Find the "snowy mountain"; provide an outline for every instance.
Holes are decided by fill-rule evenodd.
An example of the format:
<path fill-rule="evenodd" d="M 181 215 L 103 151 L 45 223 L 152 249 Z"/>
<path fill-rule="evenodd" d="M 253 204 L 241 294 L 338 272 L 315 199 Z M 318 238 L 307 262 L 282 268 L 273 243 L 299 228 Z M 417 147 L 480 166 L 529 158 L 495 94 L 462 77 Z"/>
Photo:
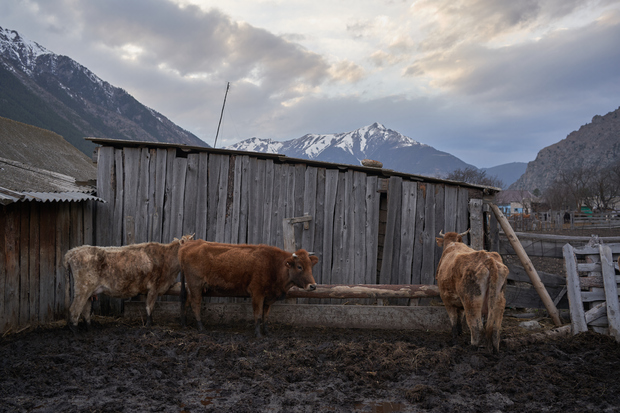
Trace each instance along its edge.
<path fill-rule="evenodd" d="M 93 144 L 82 139 L 87 136 L 100 138 L 123 139 L 158 142 L 181 143 L 198 146 L 209 146 L 193 134 L 179 127 L 161 114 L 143 105 L 125 91 L 108 83 L 83 66 L 68 57 L 55 54 L 39 44 L 22 37 L 18 32 L 0 27 L 0 103 L 0 116 L 56 132 L 88 155 L 92 154 Z"/>
<path fill-rule="evenodd" d="M 327 134 L 308 134 L 296 139 L 280 142 L 264 139 L 253 138 L 239 142 L 226 148 L 236 150 L 283 154 L 290 157 L 338 163 L 359 165 L 362 159 L 372 159 L 382 162 L 385 168 L 407 173 L 438 177 L 443 177 L 453 170 L 474 167 L 449 154 L 436 150 L 430 146 L 416 141 L 393 130 L 387 128 L 378 122 L 347 133 Z"/>

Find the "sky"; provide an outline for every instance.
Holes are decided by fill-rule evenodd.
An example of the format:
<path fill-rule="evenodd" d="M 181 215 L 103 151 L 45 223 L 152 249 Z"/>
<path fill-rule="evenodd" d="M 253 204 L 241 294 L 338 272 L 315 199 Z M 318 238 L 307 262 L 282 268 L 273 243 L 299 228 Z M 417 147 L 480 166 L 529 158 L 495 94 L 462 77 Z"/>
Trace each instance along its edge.
<path fill-rule="evenodd" d="M 228 82 L 230 86 L 216 147 L 222 147 L 253 137 L 282 141 L 310 134 L 346 133 L 377 122 L 415 140 L 451 154 L 479 168 L 534 160 L 540 150 L 565 138 L 571 132 L 592 121 L 592 117 L 620 108 L 620 0 L 421 0 L 415 1 L 373 0 L 1 0 L 0 5 L 0 27 L 13 30 L 57 54 L 69 56 L 112 85 L 124 89 L 136 99 L 213 146 Z"/>

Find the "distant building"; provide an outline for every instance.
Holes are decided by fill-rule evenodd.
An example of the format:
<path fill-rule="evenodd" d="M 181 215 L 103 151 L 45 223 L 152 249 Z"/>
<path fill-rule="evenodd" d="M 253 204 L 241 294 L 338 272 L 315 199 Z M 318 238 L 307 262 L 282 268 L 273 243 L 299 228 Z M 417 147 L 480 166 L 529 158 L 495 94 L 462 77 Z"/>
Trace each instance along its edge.
<path fill-rule="evenodd" d="M 530 214 L 532 211 L 532 204 L 535 202 L 536 198 L 532 193 L 526 190 L 505 190 L 496 195 L 496 204 L 501 211 L 507 216 L 515 214 Z"/>

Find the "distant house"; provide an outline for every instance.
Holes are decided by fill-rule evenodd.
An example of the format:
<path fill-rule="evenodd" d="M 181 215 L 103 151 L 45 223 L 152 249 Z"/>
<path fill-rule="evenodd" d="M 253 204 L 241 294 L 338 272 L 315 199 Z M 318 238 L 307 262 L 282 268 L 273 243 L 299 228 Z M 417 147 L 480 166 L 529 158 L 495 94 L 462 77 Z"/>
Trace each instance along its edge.
<path fill-rule="evenodd" d="M 0 332 L 5 332 L 20 326 L 47 322 L 63 316 L 65 311 L 65 281 L 62 257 L 67 250 L 78 245 L 92 243 L 94 235 L 94 208 L 99 199 L 96 195 L 97 168 L 94 162 L 60 136 L 50 131 L 0 117 L 0 264 L 0 283 L 4 288 L 0 298 Z"/>
<path fill-rule="evenodd" d="M 532 204 L 536 198 L 533 194 L 525 190 L 506 190 L 497 194 L 495 199 L 497 207 L 507 216 L 515 214 L 530 214 L 531 212 Z"/>

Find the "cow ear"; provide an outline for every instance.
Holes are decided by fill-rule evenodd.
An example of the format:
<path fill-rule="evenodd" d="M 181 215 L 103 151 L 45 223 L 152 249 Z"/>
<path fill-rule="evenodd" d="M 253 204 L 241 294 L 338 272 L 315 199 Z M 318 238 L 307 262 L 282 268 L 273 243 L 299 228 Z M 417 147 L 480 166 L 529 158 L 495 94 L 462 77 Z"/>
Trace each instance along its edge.
<path fill-rule="evenodd" d="M 293 257 L 290 257 L 286 259 L 285 264 L 288 267 L 292 267 L 294 265 L 295 261 Z"/>
<path fill-rule="evenodd" d="M 443 244 L 444 238 L 438 237 L 436 237 L 436 242 L 439 247 L 443 247 Z"/>
<path fill-rule="evenodd" d="M 312 264 L 312 266 L 313 266 L 317 264 L 319 260 L 317 256 L 313 255 L 312 255 L 309 257 Z"/>

